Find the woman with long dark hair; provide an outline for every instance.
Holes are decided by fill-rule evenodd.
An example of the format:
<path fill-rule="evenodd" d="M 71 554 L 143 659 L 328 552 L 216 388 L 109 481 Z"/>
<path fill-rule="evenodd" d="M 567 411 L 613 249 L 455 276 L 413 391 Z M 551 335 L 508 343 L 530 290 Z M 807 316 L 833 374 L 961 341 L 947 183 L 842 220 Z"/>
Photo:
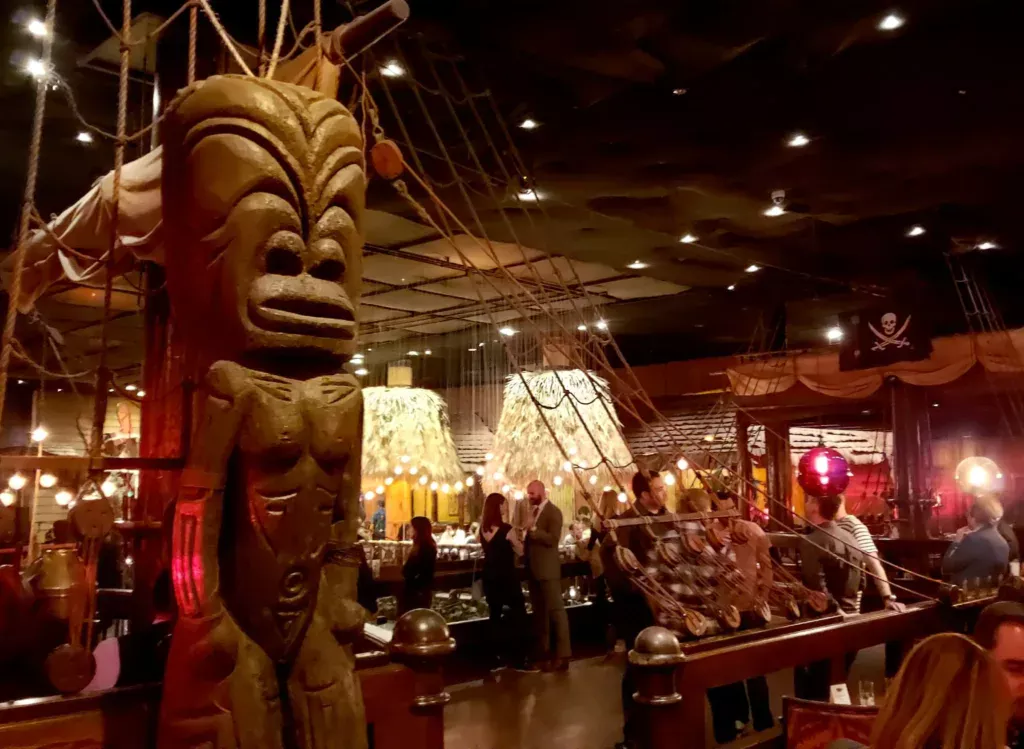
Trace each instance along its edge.
<path fill-rule="evenodd" d="M 488 605 L 494 653 L 499 668 L 508 666 L 521 670 L 529 670 L 526 659 L 526 644 L 524 637 L 527 630 L 525 603 L 516 566 L 516 556 L 522 554 L 522 546 L 515 535 L 510 533 L 512 526 L 503 519 L 503 510 L 506 505 L 506 498 L 497 492 L 486 496 L 480 523 L 479 538 L 484 554 L 482 577 L 485 597 Z"/>
<path fill-rule="evenodd" d="M 415 516 L 411 522 L 413 548 L 403 567 L 404 586 L 399 605 L 399 615 L 410 610 L 420 608 L 430 609 L 432 600 L 434 573 L 437 554 L 437 547 L 432 535 L 431 522 L 425 516 Z"/>

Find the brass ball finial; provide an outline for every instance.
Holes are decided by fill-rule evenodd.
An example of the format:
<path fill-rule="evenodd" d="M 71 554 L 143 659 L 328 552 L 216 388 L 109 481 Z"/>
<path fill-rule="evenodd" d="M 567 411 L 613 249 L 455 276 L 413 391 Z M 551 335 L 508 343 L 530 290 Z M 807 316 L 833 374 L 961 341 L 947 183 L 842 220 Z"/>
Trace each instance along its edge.
<path fill-rule="evenodd" d="M 637 636 L 633 649 L 639 654 L 650 656 L 659 655 L 677 655 L 681 652 L 678 640 L 674 634 L 666 628 L 658 626 L 652 626 L 645 629 Z"/>
<path fill-rule="evenodd" d="M 455 640 L 451 638 L 448 626 L 443 617 L 438 613 L 428 609 L 414 609 L 400 617 L 394 629 L 390 649 L 393 654 L 408 657 L 427 657 L 448 655 L 455 650 Z"/>

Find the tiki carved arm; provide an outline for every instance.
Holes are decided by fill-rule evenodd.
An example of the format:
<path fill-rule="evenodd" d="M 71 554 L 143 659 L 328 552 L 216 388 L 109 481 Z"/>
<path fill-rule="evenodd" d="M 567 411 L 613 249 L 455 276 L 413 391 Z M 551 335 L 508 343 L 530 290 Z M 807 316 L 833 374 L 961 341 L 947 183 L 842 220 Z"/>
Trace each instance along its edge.
<path fill-rule="evenodd" d="M 332 631 L 340 642 L 349 641 L 357 634 L 368 619 L 368 613 L 358 602 L 357 592 L 360 558 L 356 549 L 359 514 L 363 419 L 362 414 L 362 393 L 357 391 L 344 400 L 345 419 L 351 426 L 347 429 L 350 447 L 341 478 L 330 539 L 326 546 L 317 608 L 327 620 Z"/>
<path fill-rule="evenodd" d="M 235 363 L 220 361 L 211 366 L 195 401 L 195 428 L 176 504 L 173 531 L 172 577 L 179 610 L 184 617 L 195 619 L 215 617 L 224 611 L 220 594 L 217 552 L 221 526 L 227 464 L 236 443 L 249 392 L 246 373 Z"/>

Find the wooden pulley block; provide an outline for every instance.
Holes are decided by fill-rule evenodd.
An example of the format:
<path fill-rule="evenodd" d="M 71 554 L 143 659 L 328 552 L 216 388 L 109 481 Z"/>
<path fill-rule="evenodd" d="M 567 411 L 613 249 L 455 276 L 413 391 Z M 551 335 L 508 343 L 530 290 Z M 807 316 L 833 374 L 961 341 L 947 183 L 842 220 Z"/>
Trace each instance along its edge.
<path fill-rule="evenodd" d="M 95 674 L 96 664 L 93 654 L 84 648 L 65 644 L 55 649 L 47 658 L 45 662 L 45 670 L 49 681 L 58 691 L 64 694 L 73 694 L 79 692 L 89 684 Z"/>
<path fill-rule="evenodd" d="M 785 616 L 790 620 L 796 620 L 801 618 L 801 610 L 799 605 L 795 598 L 789 595 L 786 595 L 782 598 L 781 607 Z"/>
<path fill-rule="evenodd" d="M 694 534 L 686 534 L 684 538 L 685 547 L 691 554 L 700 555 L 705 550 L 706 545 L 703 539 Z"/>
<path fill-rule="evenodd" d="M 715 575 L 715 568 L 709 565 L 702 565 L 697 568 L 697 573 L 700 578 L 704 580 L 711 580 Z"/>
<path fill-rule="evenodd" d="M 683 618 L 683 626 L 682 631 L 686 634 L 695 638 L 703 636 L 708 631 L 709 622 L 707 618 L 700 613 L 691 609 L 687 609 Z"/>
<path fill-rule="evenodd" d="M 641 572 L 641 567 L 636 557 L 630 549 L 618 545 L 615 549 L 614 556 L 617 564 L 622 571 L 633 574 Z"/>
<path fill-rule="evenodd" d="M 727 606 L 719 606 L 715 607 L 714 616 L 723 628 L 735 631 L 742 625 L 742 618 L 739 610 L 733 605 Z"/>
<path fill-rule="evenodd" d="M 762 599 L 754 600 L 753 606 L 747 611 L 743 612 L 743 618 L 747 620 L 748 626 L 755 627 L 761 627 L 770 623 L 772 616 L 771 608 L 768 602 Z"/>
<path fill-rule="evenodd" d="M 806 600 L 807 607 L 813 614 L 820 615 L 827 613 L 830 606 L 828 595 L 819 591 L 809 591 Z"/>
<path fill-rule="evenodd" d="M 720 529 L 714 525 L 709 525 L 706 530 L 706 539 L 713 549 L 719 551 L 723 549 L 725 545 L 725 539 Z"/>
<path fill-rule="evenodd" d="M 17 514 L 14 507 L 7 507 L 0 504 L 0 543 L 8 543 L 13 539 L 17 529 Z"/>
<path fill-rule="evenodd" d="M 114 528 L 114 512 L 109 500 L 105 497 L 91 500 L 80 500 L 70 512 L 69 517 L 78 535 L 83 538 L 90 539 L 102 539 Z"/>
<path fill-rule="evenodd" d="M 683 559 L 681 553 L 675 547 L 665 543 L 659 543 L 657 549 L 657 554 L 660 561 L 669 566 L 673 567 L 682 563 Z"/>
<path fill-rule="evenodd" d="M 378 141 L 371 149 L 371 161 L 375 172 L 387 180 L 393 180 L 399 177 L 404 171 L 404 159 L 398 145 L 390 139 Z"/>

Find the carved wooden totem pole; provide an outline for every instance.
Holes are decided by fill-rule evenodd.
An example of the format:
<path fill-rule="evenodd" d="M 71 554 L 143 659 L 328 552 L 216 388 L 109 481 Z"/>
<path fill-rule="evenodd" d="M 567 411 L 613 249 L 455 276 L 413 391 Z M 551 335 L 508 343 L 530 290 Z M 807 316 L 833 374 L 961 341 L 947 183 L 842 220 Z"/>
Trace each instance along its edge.
<path fill-rule="evenodd" d="M 167 274 L 175 324 L 184 326 L 194 345 L 201 385 L 194 404 L 194 431 L 174 518 L 172 571 L 179 611 L 164 682 L 159 744 L 164 749 L 195 747 L 365 749 L 366 735 L 362 701 L 349 642 L 364 620 L 356 599 L 357 566 L 351 555 L 358 519 L 362 400 L 357 380 L 340 369 L 354 352 L 361 271 L 361 232 L 365 185 L 360 127 L 344 106 L 307 88 L 256 78 L 218 76 L 192 86 L 172 103 L 164 126 L 163 223 L 167 238 Z"/>

